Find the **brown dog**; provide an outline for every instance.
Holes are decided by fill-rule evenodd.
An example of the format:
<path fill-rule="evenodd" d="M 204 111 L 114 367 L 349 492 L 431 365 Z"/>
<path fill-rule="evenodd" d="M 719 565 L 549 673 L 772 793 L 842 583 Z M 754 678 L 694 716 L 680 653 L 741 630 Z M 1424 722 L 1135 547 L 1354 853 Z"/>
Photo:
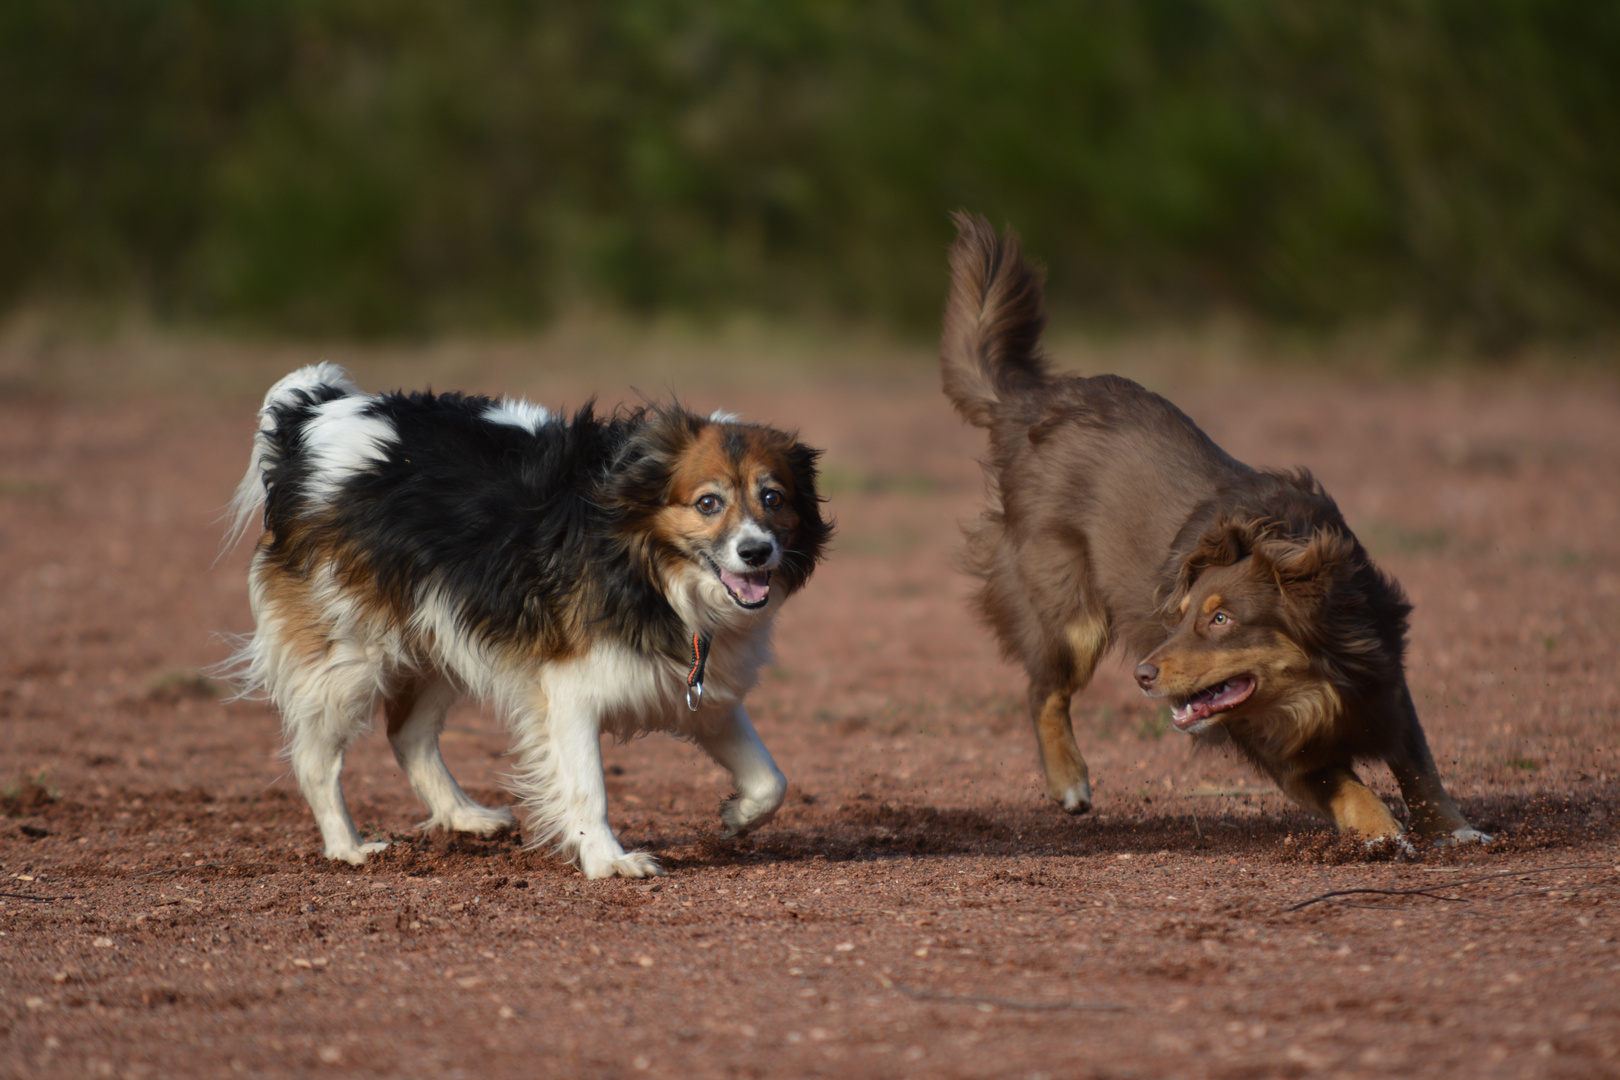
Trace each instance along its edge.
<path fill-rule="evenodd" d="M 984 219 L 963 214 L 951 256 L 952 288 L 944 322 L 941 362 L 945 392 L 966 421 L 989 430 L 990 508 L 969 535 L 969 567 L 984 581 L 976 602 L 1009 658 L 1023 663 L 1049 796 L 1073 814 L 1090 809 L 1089 772 L 1071 731 L 1070 698 L 1088 683 L 1102 654 L 1117 642 L 1142 659 L 1135 674 L 1145 693 L 1171 702 L 1173 726 L 1210 743 L 1229 740 L 1302 806 L 1353 832 L 1384 843 L 1402 837 L 1402 825 L 1351 768 L 1357 759 L 1387 761 L 1399 784 L 1415 834 L 1449 843 L 1491 839 L 1467 823 L 1443 788 L 1407 688 L 1402 659 L 1409 606 L 1397 584 L 1374 567 L 1332 500 L 1307 472 L 1258 471 L 1228 456 L 1170 402 L 1119 376 L 1065 377 L 1053 374 L 1039 351 L 1044 321 L 1040 276 L 1021 256 L 1016 236 L 999 237 Z"/>

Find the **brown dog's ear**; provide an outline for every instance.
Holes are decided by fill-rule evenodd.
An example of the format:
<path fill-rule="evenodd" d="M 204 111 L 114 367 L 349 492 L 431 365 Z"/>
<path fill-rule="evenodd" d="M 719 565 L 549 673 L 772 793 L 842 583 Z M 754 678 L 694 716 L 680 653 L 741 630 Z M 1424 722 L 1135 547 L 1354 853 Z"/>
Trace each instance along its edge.
<path fill-rule="evenodd" d="M 1354 540 L 1342 532 L 1317 528 L 1307 541 L 1265 538 L 1257 544 L 1253 552 L 1256 561 L 1273 576 L 1285 599 L 1300 609 L 1315 610 L 1327 599 L 1341 568 L 1347 566 L 1355 548 Z"/>
<path fill-rule="evenodd" d="M 1238 519 L 1221 515 L 1213 526 L 1203 533 L 1192 550 L 1182 561 L 1172 593 L 1163 604 L 1163 613 L 1172 618 L 1179 617 L 1181 607 L 1199 576 L 1210 569 L 1234 564 L 1251 553 L 1256 543 L 1267 535 L 1267 523 L 1259 519 L 1249 518 Z"/>

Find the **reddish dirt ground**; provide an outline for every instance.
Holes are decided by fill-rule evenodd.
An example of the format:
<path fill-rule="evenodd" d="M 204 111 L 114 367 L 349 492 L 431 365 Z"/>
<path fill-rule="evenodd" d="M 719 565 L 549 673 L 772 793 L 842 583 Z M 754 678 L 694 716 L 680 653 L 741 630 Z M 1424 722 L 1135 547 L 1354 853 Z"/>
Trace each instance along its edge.
<path fill-rule="evenodd" d="M 1133 373 L 1173 397 L 1233 453 L 1254 463 L 1311 465 L 1414 602 L 1410 680 L 1445 779 L 1468 815 L 1500 838 L 1490 847 L 1370 863 L 1227 756 L 1193 754 L 1113 663 L 1075 704 L 1076 728 L 1096 781 L 1097 811 L 1071 819 L 1045 802 L 1018 679 L 965 611 L 958 524 L 980 508 L 979 437 L 952 416 L 923 360 L 751 366 L 509 354 L 360 358 L 356 377 L 371 388 L 410 382 L 529 394 L 552 405 L 676 384 L 690 403 L 793 426 L 826 451 L 826 486 L 840 529 L 832 556 L 780 620 L 777 661 L 751 703 L 760 730 L 793 783 L 785 811 L 747 844 L 714 840 L 723 774 L 689 745 L 658 736 L 607 748 L 612 822 L 624 843 L 655 851 L 670 873 L 655 882 L 591 881 L 509 836 L 477 841 L 413 832 L 420 813 L 379 734 L 351 753 L 345 783 L 361 831 L 394 843 L 362 869 L 322 861 L 312 819 L 278 759 L 278 720 L 260 703 L 230 703 L 198 671 L 228 652 L 216 633 L 246 631 L 245 546 L 216 563 L 217 516 L 245 465 L 255 397 L 278 371 L 315 358 L 292 350 L 223 365 L 179 394 L 128 388 L 141 362 L 109 344 L 87 362 L 123 374 L 67 393 L 29 376 L 0 397 L 0 962 L 0 1075 L 56 1077 L 371 1076 L 402 1077 L 1175 1077 L 1376 1076 L 1588 1077 L 1620 1074 L 1620 792 L 1613 663 L 1620 634 L 1620 382 L 1594 373 L 1384 378 L 1227 364 L 1143 362 Z M 451 767 L 476 796 L 500 802 L 505 738 L 487 713 L 467 706 L 454 713 L 443 741 Z"/>

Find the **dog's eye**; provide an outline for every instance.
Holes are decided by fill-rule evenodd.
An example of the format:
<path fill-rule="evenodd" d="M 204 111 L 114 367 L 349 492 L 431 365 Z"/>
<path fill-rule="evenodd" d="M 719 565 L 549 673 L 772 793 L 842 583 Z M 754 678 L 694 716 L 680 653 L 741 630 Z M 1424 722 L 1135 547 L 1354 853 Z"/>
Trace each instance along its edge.
<path fill-rule="evenodd" d="M 717 496 L 713 494 L 705 494 L 696 501 L 696 507 L 702 514 L 709 515 L 717 513 L 723 507 L 723 501 Z"/>
<path fill-rule="evenodd" d="M 783 501 L 783 494 L 779 490 L 773 489 L 765 489 L 760 496 L 761 503 L 767 508 L 774 509 L 781 505 Z"/>
<path fill-rule="evenodd" d="M 1228 624 L 1230 620 L 1226 613 L 1217 611 L 1211 619 L 1211 625 L 1220 626 Z"/>

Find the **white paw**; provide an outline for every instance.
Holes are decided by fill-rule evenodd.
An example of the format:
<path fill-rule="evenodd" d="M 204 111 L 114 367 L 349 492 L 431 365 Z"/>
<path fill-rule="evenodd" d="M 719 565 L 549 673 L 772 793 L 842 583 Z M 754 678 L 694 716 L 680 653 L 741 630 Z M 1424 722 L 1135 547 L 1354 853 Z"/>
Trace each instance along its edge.
<path fill-rule="evenodd" d="M 324 853 L 326 858 L 336 861 L 343 861 L 358 866 L 364 864 L 368 855 L 386 849 L 390 843 L 386 841 L 373 841 L 342 847 L 327 847 Z"/>
<path fill-rule="evenodd" d="M 474 804 L 458 807 L 452 812 L 446 824 L 452 831 L 471 833 L 484 836 L 488 836 L 505 829 L 514 828 L 517 823 L 511 811 L 505 808 L 488 808 Z"/>
<path fill-rule="evenodd" d="M 662 875 L 664 871 L 654 857 L 644 852 L 625 852 L 610 832 L 604 830 L 592 833 L 581 832 L 580 842 L 572 847 L 559 849 L 559 854 L 575 862 L 586 878 L 601 879 L 615 876 L 637 878 Z"/>
<path fill-rule="evenodd" d="M 1418 852 L 1404 835 L 1375 837 L 1366 840 L 1364 846 L 1368 854 L 1377 857 L 1391 857 L 1397 860 L 1415 859 Z"/>
<path fill-rule="evenodd" d="M 605 859 L 581 859 L 581 870 L 588 879 L 599 879 L 617 876 L 629 878 L 640 878 L 665 875 L 665 871 L 654 857 L 644 852 L 635 851 L 623 853 L 616 857 Z"/>
<path fill-rule="evenodd" d="M 722 840 L 742 837 L 762 826 L 771 819 L 782 804 L 785 791 L 781 794 L 774 793 L 766 800 L 749 799 L 734 795 L 722 803 L 720 814 L 722 824 L 719 836 Z"/>
<path fill-rule="evenodd" d="M 1494 836 L 1471 826 L 1464 826 L 1436 838 L 1435 846 L 1444 848 L 1468 844 L 1486 845 L 1494 842 Z"/>
<path fill-rule="evenodd" d="M 1071 785 L 1059 794 L 1052 797 L 1067 813 L 1077 815 L 1089 812 L 1092 807 L 1092 798 L 1089 783 L 1083 781 Z"/>

